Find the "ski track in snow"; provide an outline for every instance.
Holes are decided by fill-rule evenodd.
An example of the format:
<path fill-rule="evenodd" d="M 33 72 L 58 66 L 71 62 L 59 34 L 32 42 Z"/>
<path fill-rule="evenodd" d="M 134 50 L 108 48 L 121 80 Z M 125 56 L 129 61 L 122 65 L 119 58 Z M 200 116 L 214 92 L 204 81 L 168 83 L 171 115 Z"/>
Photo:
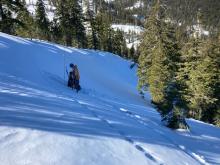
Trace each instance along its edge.
<path fill-rule="evenodd" d="M 116 128 L 110 123 L 109 123 L 107 119 L 104 118 L 99 116 L 90 108 L 85 104 L 78 102 L 81 105 L 92 112 L 93 116 L 97 118 L 104 123 L 106 123 L 110 128 L 114 128 L 114 130 L 118 132 L 123 138 L 124 139 L 133 145 L 135 148 L 143 153 L 144 153 L 145 157 L 161 165 L 166 165 L 160 161 L 162 160 L 160 160 L 154 156 L 153 157 L 153 153 L 147 152 L 146 148 L 141 145 L 142 144 L 137 143 L 129 137 L 122 131 Z M 159 135 L 164 138 L 172 144 L 175 145 L 176 148 L 181 150 L 182 151 L 187 155 L 193 159 L 197 162 L 202 165 L 208 165 L 210 164 L 206 162 L 204 156 L 199 155 L 191 151 L 180 145 L 175 142 L 163 133 L 162 130 L 154 130 L 153 128 L 153 131 L 157 133 Z M 144 120 L 140 115 L 135 114 L 135 113 L 123 108 L 119 108 L 118 106 L 111 104 L 113 107 L 113 109 L 121 112 L 125 115 L 131 118 L 136 121 L 140 124 L 148 128 L 148 129 L 152 129 L 146 124 L 145 118 Z M 148 118 L 148 122 L 150 122 L 158 128 L 159 124 L 149 119 Z M 95 98 L 104 103 L 108 105 L 109 103 L 103 99 L 95 97 Z"/>
<path fill-rule="evenodd" d="M 190 151 L 184 147 L 183 149 L 183 147 L 179 145 L 167 136 L 161 133 L 163 131 L 157 130 L 152 130 L 156 132 L 161 136 L 173 144 L 178 148 L 188 155 L 192 158 L 198 162 L 202 165 L 209 165 L 205 160 L 203 156 L 197 154 Z M 115 108 L 115 109 L 119 109 L 120 111 L 124 113 L 128 116 L 134 119 L 141 124 L 150 129 L 150 128 L 146 123 L 146 122 L 143 118 L 138 115 L 137 115 L 132 112 L 131 112 L 128 110 L 116 107 Z M 156 126 L 160 126 L 158 124 L 153 121 L 152 121 L 149 119 L 148 119 L 150 122 Z"/>
<path fill-rule="evenodd" d="M 152 130 L 163 138 L 164 138 L 172 144 L 178 149 L 182 151 L 187 155 L 193 159 L 197 162 L 202 165 L 209 165 L 211 164 L 207 163 L 204 157 L 205 156 L 203 156 L 191 151 L 184 146 L 180 145 L 175 142 L 170 138 L 163 133 L 164 130 L 161 130 L 160 125 L 150 119 L 146 119 L 158 128 L 156 130 L 151 128 L 148 124 L 147 124 L 145 119 L 139 115 L 135 113 L 123 108 L 119 108 L 119 107 L 113 104 L 110 104 L 112 105 L 114 110 L 122 112 L 122 114 L 131 118 L 136 121 L 140 124 Z M 94 117 L 98 118 L 101 121 L 106 124 L 111 128 L 112 128 L 125 140 L 133 145 L 136 149 L 144 154 L 146 158 L 147 158 L 160 165 L 165 165 L 160 159 L 153 156 L 153 153 L 147 151 L 146 147 L 142 146 L 140 143 L 136 142 L 125 134 L 124 132 L 118 129 L 108 122 L 108 120 L 102 117 L 97 114 L 90 108 L 85 104 L 78 102 L 80 105 L 89 110 L 90 110 Z M 109 102 L 102 98 L 97 98 L 99 97 L 91 96 L 93 97 L 96 99 L 97 99 L 103 103 L 104 103 L 110 106 Z"/>
<path fill-rule="evenodd" d="M 102 122 L 104 123 L 115 131 L 126 141 L 133 145 L 138 151 L 142 152 L 147 159 L 149 159 L 155 163 L 157 163 L 159 165 L 166 165 L 163 163 L 159 161 L 161 160 L 159 160 L 152 155 L 152 153 L 150 153 L 139 144 L 137 143 L 129 137 L 122 131 L 113 126 L 108 120 L 103 117 L 99 116 L 95 111 L 90 108 L 85 104 L 82 103 L 78 101 L 79 104 L 83 107 L 91 112 L 93 116 L 97 118 Z"/>

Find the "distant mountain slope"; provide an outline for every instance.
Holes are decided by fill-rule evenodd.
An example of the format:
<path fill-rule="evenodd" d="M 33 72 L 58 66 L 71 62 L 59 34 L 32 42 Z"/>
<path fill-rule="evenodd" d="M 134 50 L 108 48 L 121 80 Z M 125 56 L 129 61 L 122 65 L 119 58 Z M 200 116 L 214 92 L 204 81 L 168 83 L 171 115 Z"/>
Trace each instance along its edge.
<path fill-rule="evenodd" d="M 85 15 L 89 7 L 96 15 L 99 11 L 101 7 L 102 8 L 102 12 L 105 12 L 109 14 L 111 18 L 112 23 L 112 27 L 115 29 L 119 29 L 123 31 L 125 31 L 125 37 L 127 40 L 127 44 L 130 49 L 133 44 L 136 48 L 137 47 L 139 42 L 140 42 L 140 32 L 143 31 L 143 24 L 144 18 L 143 14 L 141 14 L 135 11 L 133 11 L 133 8 L 136 9 L 143 8 L 145 4 L 141 1 L 137 0 L 130 2 L 129 1 L 124 4 L 120 2 L 120 6 L 124 8 L 125 9 L 121 10 L 117 8 L 118 4 L 118 2 L 114 1 L 110 1 L 98 0 L 100 1 L 92 0 L 83 0 L 79 2 L 82 7 L 82 10 Z M 44 2 L 47 16 L 50 21 L 54 21 L 53 20 L 56 16 L 56 6 L 58 2 L 57 0 L 45 0 Z M 35 15 L 36 7 L 37 0 L 26 0 L 26 5 L 29 12 L 33 15 Z M 125 16 L 130 19 L 128 19 L 124 20 L 124 18 L 119 15 L 122 15 L 127 15 Z M 85 24 L 87 29 L 87 31 L 90 26 L 88 26 L 88 22 L 85 22 Z M 122 28 L 118 26 L 123 26 L 127 28 Z M 133 6 L 135 7 L 128 7 L 126 6 Z M 129 10 L 129 12 L 126 11 Z"/>

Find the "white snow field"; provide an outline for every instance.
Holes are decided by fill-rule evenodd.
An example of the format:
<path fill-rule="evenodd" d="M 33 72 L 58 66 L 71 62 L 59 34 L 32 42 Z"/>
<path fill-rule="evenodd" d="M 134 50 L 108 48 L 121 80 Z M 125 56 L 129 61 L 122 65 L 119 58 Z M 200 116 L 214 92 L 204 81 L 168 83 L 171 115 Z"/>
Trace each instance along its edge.
<path fill-rule="evenodd" d="M 117 24 L 112 24 L 111 28 L 112 26 L 112 28 L 117 30 L 118 29 L 126 33 L 133 32 L 139 34 L 141 34 L 144 30 L 145 29 L 141 27 L 136 25 L 131 25 Z"/>
<path fill-rule="evenodd" d="M 112 54 L 93 50 L 82 50 L 74 48 L 69 48 L 54 44 L 40 41 L 33 41 L 0 33 L 0 165 L 209 165 L 215 165 L 220 164 L 220 129 L 214 126 L 190 119 L 187 121 L 191 128 L 191 131 L 173 131 L 161 125 L 159 115 L 150 103 L 150 98 L 143 100 L 138 94 L 136 87 L 137 82 L 136 71 L 129 68 L 130 62 Z M 70 62 L 78 65 L 81 76 L 81 82 L 82 90 L 78 93 L 66 87 L 67 76 L 66 71 Z"/>

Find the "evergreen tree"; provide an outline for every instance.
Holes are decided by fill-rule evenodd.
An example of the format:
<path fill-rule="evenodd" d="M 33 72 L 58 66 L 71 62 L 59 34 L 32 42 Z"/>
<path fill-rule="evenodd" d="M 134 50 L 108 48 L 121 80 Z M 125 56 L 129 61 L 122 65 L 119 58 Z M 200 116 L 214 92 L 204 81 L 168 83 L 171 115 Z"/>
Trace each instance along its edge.
<path fill-rule="evenodd" d="M 109 28 L 109 32 L 108 33 L 110 37 L 108 37 L 108 45 L 109 45 L 108 47 L 112 49 L 108 49 L 108 51 L 116 54 L 124 58 L 127 58 L 128 56 L 128 49 L 126 43 L 126 39 L 125 41 L 124 35 L 122 31 L 118 29 L 115 31 L 111 28 Z"/>
<path fill-rule="evenodd" d="M 88 48 L 95 49 L 95 50 L 99 48 L 100 46 L 100 42 L 99 44 L 98 38 L 97 25 L 96 20 L 94 14 L 94 13 L 91 9 L 90 11 L 90 6 L 88 6 L 86 14 L 87 22 L 88 20 L 89 24 L 90 27 L 88 31 Z"/>
<path fill-rule="evenodd" d="M 17 15 L 17 19 L 21 21 L 23 23 L 19 25 L 16 25 L 15 29 L 15 33 L 20 36 L 28 38 L 32 38 L 37 36 L 36 35 L 35 31 L 36 31 L 34 19 L 27 9 L 26 6 L 26 5 L 25 1 L 22 1 L 21 3 L 23 7 L 24 8 L 20 9 Z"/>
<path fill-rule="evenodd" d="M 113 53 L 117 54 L 125 58 L 125 55 L 124 57 L 122 48 L 123 44 L 122 46 L 124 39 L 122 31 L 118 30 L 117 30 L 114 35 L 112 44 L 114 45 L 112 45 L 113 49 Z"/>
<path fill-rule="evenodd" d="M 96 49 L 94 50 L 100 49 L 100 42 L 98 38 L 98 34 L 96 26 L 96 22 L 94 20 L 92 23 L 92 33 L 91 38 L 92 42 L 90 43 L 92 43 L 92 47 L 90 47 Z"/>
<path fill-rule="evenodd" d="M 162 36 L 162 26 L 162 19 L 161 21 L 159 10 L 160 10 L 160 6 L 159 1 L 152 10 L 152 12 L 148 19 L 148 20 L 145 26 L 146 29 L 145 32 L 141 47 L 141 55 L 139 59 L 139 68 L 138 72 L 139 78 L 139 86 L 140 88 L 146 85 L 149 85 L 150 92 L 152 93 L 152 98 L 153 102 L 160 104 L 161 103 L 165 100 L 165 90 L 167 85 L 167 81 L 170 76 L 169 77 L 168 67 L 164 65 L 167 59 L 167 57 L 163 49 Z"/>
<path fill-rule="evenodd" d="M 80 1 L 76 0 L 74 4 L 74 5 L 73 9 L 74 11 L 73 15 L 75 15 L 75 25 L 74 23 L 75 29 L 76 38 L 78 46 L 78 47 L 82 48 L 86 48 L 87 46 L 87 40 L 86 35 L 85 28 L 83 24 L 83 23 L 85 19 L 83 16 L 81 6 L 80 7 L 79 2 Z"/>
<path fill-rule="evenodd" d="M 140 52 L 139 45 L 137 45 L 135 52 L 135 54 L 134 59 L 133 59 L 135 63 L 138 63 L 139 55 L 140 57 Z"/>
<path fill-rule="evenodd" d="M 217 72 L 215 73 L 216 77 L 216 80 L 214 88 L 215 88 L 214 97 L 218 100 L 214 103 L 216 103 L 215 106 L 214 118 L 214 122 L 213 123 L 217 125 L 219 128 L 220 126 L 220 94 L 219 96 L 220 90 L 220 33 L 219 33 L 217 41 L 214 40 L 213 43 L 213 47 L 212 52 L 215 65 L 215 68 Z"/>
<path fill-rule="evenodd" d="M 193 38 L 183 47 L 182 58 L 183 62 L 178 77 L 182 86 L 181 91 L 183 100 L 187 106 L 188 110 L 188 116 L 196 119 L 201 120 L 212 123 L 216 120 L 216 116 L 218 116 L 219 103 L 219 96 L 218 96 L 220 80 L 219 81 L 220 74 L 219 70 L 220 62 L 219 56 L 220 54 L 220 50 L 218 45 L 212 43 L 212 41 L 206 41 L 208 40 L 203 41 L 199 38 Z"/>
<path fill-rule="evenodd" d="M 121 53 L 123 57 L 127 58 L 129 53 L 129 51 L 127 45 L 126 40 L 123 34 L 122 48 L 122 53 Z"/>
<path fill-rule="evenodd" d="M 109 34 L 108 34 L 110 26 L 110 23 L 106 14 L 102 13 L 98 13 L 96 17 L 96 25 L 98 34 L 98 38 L 100 45 L 100 49 L 104 51 L 107 51 L 108 49 L 108 40 Z"/>
<path fill-rule="evenodd" d="M 153 8 L 145 26 L 146 30 L 142 41 L 141 48 L 141 54 L 139 58 L 139 66 L 138 70 L 139 82 L 139 89 L 146 90 L 147 85 L 152 97 L 152 102 L 157 106 L 159 111 L 163 117 L 170 114 L 169 118 L 174 118 L 176 113 L 174 106 L 178 106 L 178 92 L 173 92 L 177 90 L 178 85 L 175 78 L 179 59 L 179 50 L 175 35 L 175 31 L 171 23 L 164 21 L 166 20 L 164 8 L 160 7 L 160 1 L 158 0 Z M 176 124 L 167 123 L 167 126 L 177 129 Z M 178 128 L 182 126 L 178 123 Z M 168 120 L 168 121 L 177 121 L 175 120 Z"/>
<path fill-rule="evenodd" d="M 48 21 L 46 13 L 45 9 L 45 6 L 43 0 L 38 0 L 36 4 L 37 8 L 36 9 L 36 13 L 35 20 L 37 28 L 38 37 L 41 39 L 43 39 L 50 40 L 50 36 L 49 25 L 50 27 L 49 20 Z"/>
<path fill-rule="evenodd" d="M 59 1 L 58 6 L 57 12 L 56 14 L 60 23 L 60 27 L 63 35 L 63 38 L 65 45 L 70 46 L 72 45 L 72 40 L 73 32 L 74 30 L 72 25 L 71 24 L 70 19 L 69 21 L 70 17 L 69 10 L 67 6 L 68 5 L 67 3 L 68 1 L 66 0 L 62 0 L 64 1 Z"/>
<path fill-rule="evenodd" d="M 194 71 L 192 71 L 191 75 L 193 79 L 192 82 L 192 87 L 194 95 L 194 101 L 197 101 L 199 105 L 202 110 L 201 120 L 207 122 L 211 123 L 215 123 L 215 119 L 220 107 L 219 105 L 220 99 L 219 95 L 220 87 L 220 45 L 215 44 L 217 43 L 212 43 L 212 41 L 207 41 L 209 42 L 205 43 L 203 53 L 204 51 L 204 59 L 199 63 Z"/>
<path fill-rule="evenodd" d="M 51 35 L 51 40 L 54 42 L 58 43 L 62 42 L 62 33 L 60 27 L 60 25 L 57 19 L 55 17 L 51 23 L 50 29 Z"/>
<path fill-rule="evenodd" d="M 190 85 L 191 87 L 191 80 L 192 80 L 190 76 L 194 73 L 192 73 L 196 68 L 196 67 L 201 60 L 202 58 L 202 53 L 201 51 L 202 45 L 201 41 L 197 38 L 192 38 L 183 46 L 181 54 L 182 54 L 181 58 L 181 62 L 179 72 L 177 77 L 180 85 L 181 87 L 180 92 L 181 90 L 181 95 L 183 99 L 184 104 L 187 105 L 188 109 L 189 109 L 188 112 L 189 117 L 192 117 L 197 119 L 201 118 L 201 109 L 193 108 L 193 105 L 196 107 L 196 102 L 192 101 L 193 102 L 195 102 L 192 104 L 191 105 L 192 107 L 189 107 L 190 101 L 191 98 L 193 94 L 189 87 Z"/>
<path fill-rule="evenodd" d="M 72 46 L 73 42 L 74 40 L 77 47 L 86 47 L 86 39 L 85 30 L 82 20 L 83 22 L 83 19 L 80 6 L 78 0 L 62 0 L 64 1 L 60 1 L 58 7 L 57 15 L 60 22 L 60 26 L 64 37 L 64 41 L 67 46 Z"/>
<path fill-rule="evenodd" d="M 114 37 L 115 33 L 113 29 L 111 28 L 108 29 L 108 34 L 107 47 L 107 51 L 109 52 L 113 52 L 114 47 L 113 43 L 114 45 Z"/>
<path fill-rule="evenodd" d="M 129 57 L 127 58 L 132 59 L 134 60 L 135 56 L 135 49 L 133 44 L 129 51 Z"/>
<path fill-rule="evenodd" d="M 10 34 L 14 34 L 14 26 L 17 25 L 22 25 L 22 22 L 18 19 L 13 17 L 13 15 L 17 14 L 19 10 L 21 10 L 23 7 L 20 1 L 18 0 L 1 0 L 0 3 L 0 31 Z"/>

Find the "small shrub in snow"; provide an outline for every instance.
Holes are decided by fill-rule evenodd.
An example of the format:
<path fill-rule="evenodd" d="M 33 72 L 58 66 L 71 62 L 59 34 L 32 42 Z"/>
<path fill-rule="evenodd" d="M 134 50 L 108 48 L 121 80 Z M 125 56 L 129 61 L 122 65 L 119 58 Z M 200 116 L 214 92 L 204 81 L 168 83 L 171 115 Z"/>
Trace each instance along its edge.
<path fill-rule="evenodd" d="M 173 110 L 171 111 L 166 115 L 162 118 L 162 120 L 163 124 L 170 128 L 175 129 L 189 129 L 189 128 L 188 124 L 187 124 L 183 114 L 182 111 L 183 113 L 182 108 L 181 110 L 178 106 L 174 106 Z"/>

